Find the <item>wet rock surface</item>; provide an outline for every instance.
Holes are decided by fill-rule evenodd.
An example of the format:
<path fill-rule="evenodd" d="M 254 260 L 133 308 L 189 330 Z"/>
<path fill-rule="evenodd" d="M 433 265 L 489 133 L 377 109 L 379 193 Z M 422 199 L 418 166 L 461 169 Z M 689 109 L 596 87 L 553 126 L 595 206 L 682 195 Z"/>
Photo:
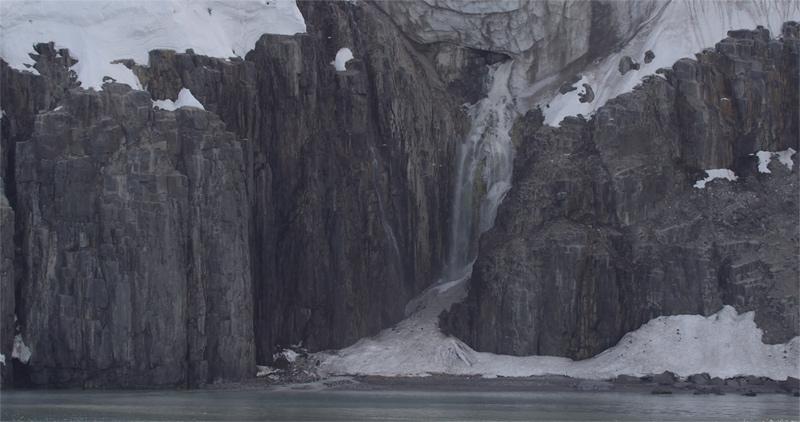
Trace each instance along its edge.
<path fill-rule="evenodd" d="M 796 154 L 792 168 L 771 161 L 769 174 L 759 172 L 755 151 L 798 150 L 798 39 L 792 35 L 796 24 L 788 23 L 779 38 L 770 38 L 766 30 L 730 31 L 730 36 L 692 60 L 681 60 L 663 77 L 649 77 L 642 87 L 609 102 L 590 120 L 566 118 L 558 128 L 541 125 L 541 117 L 534 111 L 518 121 L 515 132 L 520 144 L 515 161 L 513 185 L 500 207 L 495 227 L 483 236 L 466 300 L 441 316 L 441 326 L 477 350 L 514 355 L 554 355 L 580 359 L 590 357 L 616 344 L 623 335 L 659 315 L 690 314 L 710 315 L 729 303 L 739 312 L 752 311 L 767 343 L 785 342 L 800 333 L 798 318 L 798 163 Z M 735 181 L 713 180 L 703 189 L 692 187 L 708 169 L 731 169 L 739 178 Z"/>

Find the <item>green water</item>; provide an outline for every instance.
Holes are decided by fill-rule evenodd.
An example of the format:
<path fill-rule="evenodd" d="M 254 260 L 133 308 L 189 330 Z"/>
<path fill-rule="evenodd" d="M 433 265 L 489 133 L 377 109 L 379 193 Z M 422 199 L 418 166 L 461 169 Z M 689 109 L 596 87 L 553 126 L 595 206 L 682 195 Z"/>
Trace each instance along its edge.
<path fill-rule="evenodd" d="M 348 391 L 240 390 L 233 391 L 3 391 L 0 395 L 0 420 L 5 421 L 15 420 L 58 421 L 202 420 L 330 420 L 334 421 L 387 420 L 433 421 L 448 420 L 636 420 L 800 420 L 800 400 L 787 395 L 760 395 L 756 397 L 744 397 L 736 395 L 714 396 L 675 395 L 669 396 L 655 396 L 643 393 L 603 393 L 483 392 L 402 391 Z"/>

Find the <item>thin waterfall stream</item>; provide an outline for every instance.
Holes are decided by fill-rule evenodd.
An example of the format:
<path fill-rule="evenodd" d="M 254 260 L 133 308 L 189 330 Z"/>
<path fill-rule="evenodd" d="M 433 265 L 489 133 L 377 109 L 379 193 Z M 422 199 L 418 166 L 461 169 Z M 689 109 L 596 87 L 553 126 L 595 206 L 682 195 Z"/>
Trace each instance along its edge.
<path fill-rule="evenodd" d="M 465 140 L 457 149 L 457 164 L 449 244 L 449 254 L 444 280 L 455 280 L 463 277 L 470 271 L 471 263 L 476 257 L 479 236 L 493 226 L 499 204 L 511 186 L 514 153 L 510 133 L 518 114 L 508 87 L 513 61 L 509 61 L 490 68 L 487 97 L 470 106 L 467 111 L 472 120 L 469 132 Z"/>
<path fill-rule="evenodd" d="M 444 335 L 439 329 L 438 318 L 440 313 L 465 297 L 467 284 L 477 252 L 478 236 L 493 226 L 498 206 L 511 186 L 514 152 L 510 136 L 511 127 L 518 116 L 508 85 L 513 61 L 490 67 L 487 80 L 488 96 L 467 108 L 472 121 L 469 132 L 463 143 L 458 146 L 448 261 L 442 277 L 426 290 L 407 304 L 405 311 L 406 318 L 393 327 L 385 330 L 373 337 L 364 338 L 351 346 L 333 353 L 319 352 L 315 357 L 321 364 L 314 369 L 321 374 L 420 374 L 441 372 L 442 366 L 456 372 L 472 365 L 478 358 L 474 351 L 458 339 Z M 387 237 L 394 238 L 391 228 L 385 225 Z"/>

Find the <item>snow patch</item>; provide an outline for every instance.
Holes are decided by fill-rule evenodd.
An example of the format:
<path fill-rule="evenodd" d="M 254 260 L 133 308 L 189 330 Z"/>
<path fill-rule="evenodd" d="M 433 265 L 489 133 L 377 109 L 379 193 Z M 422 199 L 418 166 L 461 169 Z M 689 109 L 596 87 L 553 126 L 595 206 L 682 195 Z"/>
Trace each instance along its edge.
<path fill-rule="evenodd" d="M 348 48 L 341 48 L 337 53 L 334 61 L 331 62 L 331 65 L 338 71 L 346 71 L 346 62 L 354 58 L 352 51 Z"/>
<path fill-rule="evenodd" d="M 305 23 L 294 0 L 227 1 L 217 0 L 171 0 L 149 1 L 127 0 L 97 1 L 26 1 L 0 1 L 0 56 L 13 68 L 38 74 L 31 66 L 36 62 L 27 54 L 36 52 L 30 47 L 37 43 L 56 42 L 56 48 L 68 48 L 71 56 L 80 60 L 72 67 L 84 88 L 101 89 L 105 75 L 137 89 L 142 89 L 137 77 L 124 65 L 111 63 L 119 59 L 132 59 L 139 64 L 148 64 L 148 51 L 155 49 L 169 49 L 182 52 L 190 47 L 198 54 L 222 58 L 234 56 L 243 57 L 264 33 L 291 35 L 305 32 Z"/>
<path fill-rule="evenodd" d="M 281 357 L 285 359 L 289 362 L 295 362 L 300 355 L 295 351 L 291 349 L 285 349 L 282 351 L 274 354 L 273 356 L 273 360 L 277 360 Z"/>
<path fill-rule="evenodd" d="M 183 107 L 193 107 L 205 110 L 203 106 L 192 94 L 190 90 L 186 88 L 182 88 L 176 101 L 168 100 L 159 100 L 153 101 L 153 107 L 158 107 L 166 110 L 173 111 Z"/>
<path fill-rule="evenodd" d="M 726 179 L 730 181 L 734 181 L 738 179 L 738 178 L 733 171 L 726 169 L 713 169 L 711 170 L 706 170 L 707 177 L 702 180 L 696 182 L 694 185 L 695 188 L 703 189 L 707 183 L 715 179 Z"/>
<path fill-rule="evenodd" d="M 14 339 L 14 342 L 12 352 L 12 357 L 17 359 L 24 364 L 28 363 L 31 356 L 31 352 L 29 348 L 24 344 L 21 334 L 17 334 Z"/>
<path fill-rule="evenodd" d="M 64 108 L 62 107 L 64 106 L 60 105 L 53 110 L 54 111 L 60 111 L 60 110 Z"/>
<path fill-rule="evenodd" d="M 256 377 L 263 377 L 275 372 L 275 369 L 271 367 L 267 366 L 257 365 L 257 370 Z"/>
<path fill-rule="evenodd" d="M 768 151 L 759 151 L 755 154 L 759 160 L 758 171 L 761 173 L 770 173 L 772 172 L 768 169 L 768 165 L 771 160 L 773 153 Z"/>
<path fill-rule="evenodd" d="M 5 357 L 4 354 L 0 354 L 0 364 L 5 365 L 6 363 Z"/>
<path fill-rule="evenodd" d="M 791 158 L 796 152 L 794 149 L 790 148 L 789 149 L 775 153 L 780 163 L 784 164 L 790 171 L 793 167 L 793 161 Z"/>
<path fill-rule="evenodd" d="M 784 151 L 773 152 L 769 151 L 759 151 L 754 154 L 759 160 L 758 171 L 761 173 L 771 173 L 768 166 L 772 159 L 773 158 L 777 158 L 780 163 L 784 165 L 790 170 L 793 168 L 793 161 L 791 157 L 797 152 L 794 149 L 790 148 Z"/>

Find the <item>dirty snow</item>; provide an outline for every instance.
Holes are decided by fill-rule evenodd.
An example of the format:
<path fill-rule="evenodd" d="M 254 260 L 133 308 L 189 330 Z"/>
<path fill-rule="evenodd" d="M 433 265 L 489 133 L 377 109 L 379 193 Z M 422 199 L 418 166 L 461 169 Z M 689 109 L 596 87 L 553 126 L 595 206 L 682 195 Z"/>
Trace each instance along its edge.
<path fill-rule="evenodd" d="M 348 48 L 341 48 L 337 53 L 334 61 L 331 62 L 331 65 L 334 66 L 337 71 L 346 71 L 346 62 L 354 58 L 352 51 Z"/>
<path fill-rule="evenodd" d="M 14 358 L 18 359 L 21 363 L 28 363 L 31 356 L 31 352 L 29 348 L 24 343 L 21 334 L 17 334 L 14 339 L 14 342 L 12 352 L 12 359 Z"/>
<path fill-rule="evenodd" d="M 779 380 L 800 375 L 800 336 L 785 344 L 767 345 L 762 342 L 762 332 L 753 321 L 754 314 L 750 312 L 739 315 L 732 307 L 726 306 L 712 316 L 684 315 L 657 318 L 624 336 L 617 345 L 590 359 L 578 361 L 560 357 L 542 356 L 516 357 L 477 352 L 456 338 L 444 335 L 438 328 L 438 314 L 453 303 L 462 300 L 466 293 L 468 276 L 457 280 L 441 281 L 427 290 L 407 306 L 407 319 L 373 337 L 363 339 L 349 347 L 338 351 L 317 353 L 311 358 L 320 360 L 319 373 L 324 376 L 344 375 L 425 376 L 436 374 L 478 375 L 485 377 L 522 377 L 542 375 L 559 375 L 589 379 L 610 379 L 623 374 L 637 376 L 657 374 L 669 370 L 682 377 L 705 372 L 714 377 L 727 378 L 742 375 L 764 376 Z"/>
<path fill-rule="evenodd" d="M 281 357 L 285 358 L 288 362 L 295 362 L 300 355 L 295 351 L 291 349 L 284 349 L 284 350 L 280 352 L 273 355 L 273 359 L 276 360 Z"/>
<path fill-rule="evenodd" d="M 266 376 L 276 371 L 275 370 L 275 369 L 271 367 L 267 366 L 257 365 L 257 370 L 256 377 L 261 377 Z"/>
<path fill-rule="evenodd" d="M 179 93 L 178 97 L 175 101 L 169 100 L 153 100 L 153 107 L 158 107 L 166 110 L 173 111 L 185 106 L 204 109 L 203 105 L 193 96 L 190 90 L 183 87 Z"/>
<path fill-rule="evenodd" d="M 793 161 L 791 157 L 797 152 L 794 149 L 790 148 L 789 149 L 774 153 L 777 157 L 779 162 L 783 164 L 790 170 L 792 169 L 793 165 Z"/>
<path fill-rule="evenodd" d="M 222 1 L 212 0 L 171 0 L 149 1 L 125 0 L 99 1 L 32 1 L 5 0 L 0 3 L 0 55 L 12 68 L 39 73 L 31 67 L 36 62 L 27 54 L 35 53 L 31 45 L 54 41 L 56 48 L 69 48 L 71 56 L 80 60 L 72 67 L 84 88 L 101 89 L 104 75 L 138 89 L 142 88 L 132 71 L 121 64 L 110 63 L 119 59 L 132 59 L 139 64 L 148 64 L 148 51 L 155 49 L 170 49 L 182 52 L 190 47 L 198 54 L 222 58 L 245 55 L 264 33 L 292 35 L 305 32 L 305 23 L 293 0 Z"/>
<path fill-rule="evenodd" d="M 701 180 L 697 181 L 694 185 L 695 188 L 703 189 L 707 183 L 715 179 L 726 179 L 730 181 L 734 181 L 738 179 L 738 178 L 733 171 L 726 169 L 713 169 L 711 170 L 706 170 L 707 177 Z"/>

